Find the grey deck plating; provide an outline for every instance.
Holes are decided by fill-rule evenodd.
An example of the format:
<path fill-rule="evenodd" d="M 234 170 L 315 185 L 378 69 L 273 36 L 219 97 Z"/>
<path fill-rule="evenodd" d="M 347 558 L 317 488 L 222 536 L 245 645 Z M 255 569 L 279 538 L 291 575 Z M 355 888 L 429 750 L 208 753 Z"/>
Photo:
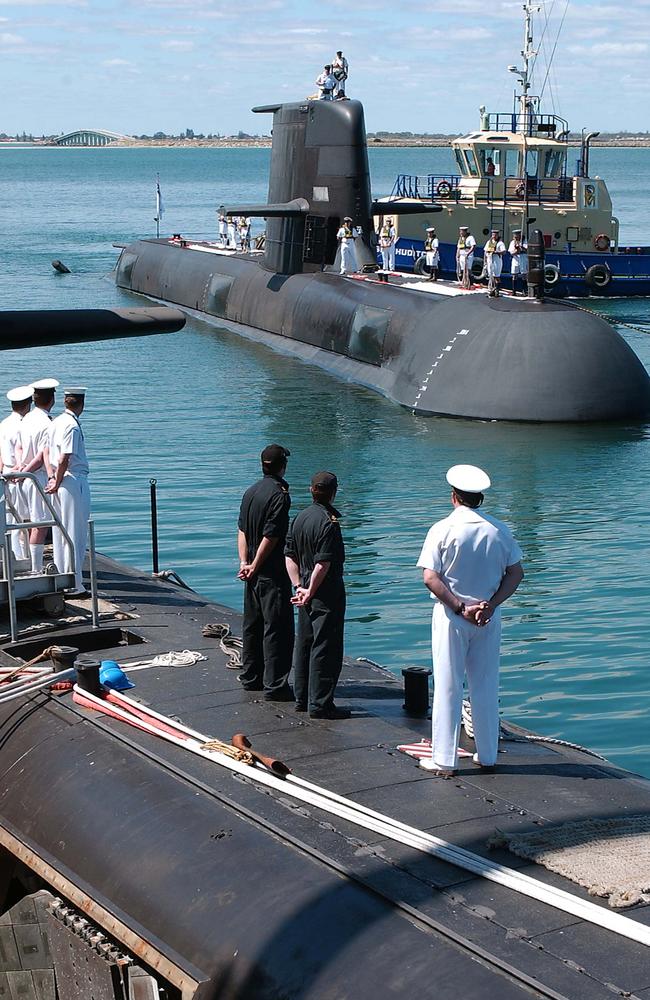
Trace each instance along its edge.
<path fill-rule="evenodd" d="M 0 717 L 1 823 L 202 985 L 196 995 L 205 998 L 342 998 L 410 997 L 416 988 L 441 998 L 551 996 L 596 1000 L 618 994 L 650 998 L 650 958 L 646 948 L 316 810 L 312 810 L 147 735 L 75 708 L 68 696 L 40 708 L 7 706 Z M 505 743 L 497 774 L 483 775 L 467 763 L 453 782 L 432 780 L 394 747 L 428 733 L 429 723 L 404 718 L 401 687 L 389 674 L 368 665 L 346 662 L 340 700 L 354 708 L 354 718 L 343 722 L 315 722 L 243 692 L 215 641 L 201 637 L 203 623 L 224 620 L 239 634 L 238 614 L 104 559 L 100 579 L 102 594 L 141 616 L 132 626 L 150 645 L 113 650 L 122 663 L 171 649 L 198 648 L 209 660 L 189 668 L 156 668 L 135 673 L 135 697 L 203 732 L 226 739 L 244 730 L 259 750 L 284 758 L 296 773 L 461 846 L 585 897 L 583 889 L 505 852 L 488 852 L 485 842 L 495 830 L 534 829 L 538 823 L 650 811 L 650 783 L 578 751 L 522 743 Z M 627 914 L 647 925 L 650 906 L 636 906 Z M 539 983 L 526 985 L 515 970 Z"/>

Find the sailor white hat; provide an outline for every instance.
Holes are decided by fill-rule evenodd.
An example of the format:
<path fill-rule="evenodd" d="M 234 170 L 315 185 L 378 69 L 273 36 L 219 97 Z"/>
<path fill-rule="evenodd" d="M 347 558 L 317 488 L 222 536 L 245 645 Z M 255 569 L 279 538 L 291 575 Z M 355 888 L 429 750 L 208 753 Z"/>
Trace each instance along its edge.
<path fill-rule="evenodd" d="M 6 394 L 6 398 L 11 402 L 21 402 L 31 398 L 33 394 L 33 390 L 31 385 L 23 385 L 9 390 Z"/>
<path fill-rule="evenodd" d="M 471 465 L 456 465 L 448 470 L 446 477 L 448 483 L 454 488 L 464 492 L 475 493 L 483 493 L 491 486 L 491 482 L 487 474 L 479 468 Z"/>
<path fill-rule="evenodd" d="M 31 384 L 32 390 L 41 389 L 45 390 L 50 389 L 54 389 L 58 388 L 59 384 L 58 380 L 51 378 L 45 378 L 34 382 Z"/>
<path fill-rule="evenodd" d="M 435 232 L 435 227 L 431 226 L 432 227 L 427 227 L 426 232 Z"/>
<path fill-rule="evenodd" d="M 64 395 L 86 396 L 88 389 L 84 386 L 66 386 L 63 391 Z"/>

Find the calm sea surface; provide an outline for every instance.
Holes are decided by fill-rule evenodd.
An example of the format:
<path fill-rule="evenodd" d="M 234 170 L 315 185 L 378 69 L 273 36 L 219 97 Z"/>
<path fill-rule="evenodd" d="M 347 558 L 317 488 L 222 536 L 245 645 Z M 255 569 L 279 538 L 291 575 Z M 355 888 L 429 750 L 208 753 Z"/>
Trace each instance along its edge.
<path fill-rule="evenodd" d="M 338 472 L 341 486 L 337 502 L 344 516 L 349 600 L 347 652 L 369 657 L 398 672 L 405 665 L 429 663 L 430 605 L 415 565 L 427 527 L 448 512 L 445 469 L 460 461 L 484 466 L 494 481 L 487 509 L 510 522 L 525 552 L 526 580 L 504 611 L 502 705 L 505 716 L 535 730 L 591 746 L 621 764 L 650 776 L 650 666 L 648 566 L 650 551 L 650 425 L 538 427 L 414 417 L 371 393 L 207 324 L 191 321 L 181 333 L 139 340 L 2 353 L 2 389 L 47 375 L 91 386 L 84 423 L 91 460 L 93 498 L 99 548 L 114 557 L 150 569 L 149 478 L 158 478 L 162 565 L 175 568 L 194 588 L 219 601 L 240 607 L 235 540 L 239 495 L 258 474 L 258 453 L 267 442 L 280 441 L 292 449 L 289 472 L 295 511 L 307 501 L 310 473 L 324 466 Z M 265 200 L 268 150 L 119 149 L 0 149 L 0 309 L 126 306 L 142 301 L 115 288 L 110 273 L 118 252 L 111 244 L 154 233 L 154 177 L 159 171 L 165 206 L 163 232 L 213 236 L 217 204 Z M 597 149 L 592 152 L 592 171 L 607 178 L 619 218 L 622 243 L 650 243 L 649 149 Z M 447 150 L 371 150 L 374 194 L 388 194 L 397 172 L 438 173 L 454 170 Z M 650 324 L 650 300 L 599 302 L 600 309 L 619 321 Z M 621 329 L 638 355 L 650 367 L 650 336 Z M 55 274 L 49 262 L 58 256 L 72 269 L 70 275 Z"/>

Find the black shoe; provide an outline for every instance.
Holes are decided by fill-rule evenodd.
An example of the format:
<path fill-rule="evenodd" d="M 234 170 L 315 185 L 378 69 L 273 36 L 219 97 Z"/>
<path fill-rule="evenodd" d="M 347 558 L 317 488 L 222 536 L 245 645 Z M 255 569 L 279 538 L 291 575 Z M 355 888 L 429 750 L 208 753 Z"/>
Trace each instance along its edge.
<path fill-rule="evenodd" d="M 276 691 L 265 692 L 264 701 L 275 702 L 294 702 L 295 698 L 294 693 L 291 687 L 289 685 Z"/>
<path fill-rule="evenodd" d="M 295 707 L 295 709 L 294 709 L 296 713 L 306 713 L 308 709 L 307 710 L 307 705 L 300 703 L 296 702 Z"/>
<path fill-rule="evenodd" d="M 342 708 L 335 706 L 330 707 L 319 711 L 310 712 L 309 715 L 310 719 L 338 720 L 349 719 L 352 713 L 349 709 Z"/>
<path fill-rule="evenodd" d="M 245 691 L 254 692 L 263 690 L 263 683 L 255 684 L 245 684 L 242 678 L 244 676 L 240 674 L 237 678 Z"/>

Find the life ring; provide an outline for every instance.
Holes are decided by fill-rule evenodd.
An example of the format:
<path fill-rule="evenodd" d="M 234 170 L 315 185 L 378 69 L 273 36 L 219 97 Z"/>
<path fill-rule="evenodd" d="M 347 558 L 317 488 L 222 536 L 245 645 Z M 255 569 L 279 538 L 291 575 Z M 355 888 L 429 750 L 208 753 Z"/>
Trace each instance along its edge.
<path fill-rule="evenodd" d="M 560 278 L 560 271 L 559 267 L 553 264 L 546 264 L 544 267 L 544 280 L 545 286 L 551 288 L 556 285 Z"/>
<path fill-rule="evenodd" d="M 471 267 L 471 273 L 472 277 L 480 280 L 484 274 L 485 264 L 484 259 L 480 258 L 474 258 Z"/>
<path fill-rule="evenodd" d="M 443 198 L 449 198 L 451 194 L 452 190 L 451 184 L 445 180 L 441 180 L 438 184 L 436 190 L 438 197 Z"/>
<path fill-rule="evenodd" d="M 414 270 L 414 273 L 421 276 L 427 273 L 426 264 L 426 257 L 423 255 L 418 258 L 415 262 L 413 270 Z"/>
<path fill-rule="evenodd" d="M 594 237 L 593 244 L 596 250 L 602 252 L 609 250 L 611 243 L 611 239 L 607 234 L 601 233 Z"/>
<path fill-rule="evenodd" d="M 516 187 L 514 193 L 517 198 L 523 198 L 526 193 L 526 186 L 524 182 L 520 182 Z"/>
<path fill-rule="evenodd" d="M 607 266 L 603 264 L 594 264 L 585 272 L 585 282 L 592 288 L 600 290 L 605 288 L 610 284 L 612 276 L 611 272 Z"/>

